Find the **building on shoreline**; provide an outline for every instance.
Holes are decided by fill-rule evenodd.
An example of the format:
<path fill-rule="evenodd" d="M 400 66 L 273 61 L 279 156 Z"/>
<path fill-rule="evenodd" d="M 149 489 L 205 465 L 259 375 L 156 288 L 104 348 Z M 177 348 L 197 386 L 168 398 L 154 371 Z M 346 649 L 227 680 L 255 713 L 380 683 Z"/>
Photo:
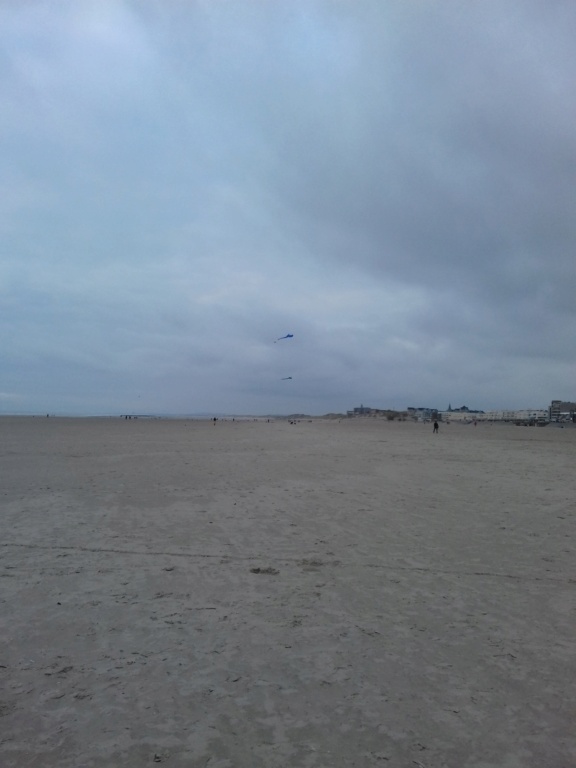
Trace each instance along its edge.
<path fill-rule="evenodd" d="M 497 410 L 484 412 L 473 417 L 478 421 L 487 422 L 502 422 L 535 425 L 536 424 L 544 424 L 548 423 L 549 419 L 548 409 L 521 409 L 519 410 Z"/>
<path fill-rule="evenodd" d="M 362 406 L 356 407 L 351 411 L 347 411 L 347 415 L 355 417 L 356 416 L 360 416 L 373 415 L 375 409 L 361 405 Z"/>
<path fill-rule="evenodd" d="M 405 420 L 408 415 L 406 411 L 398 411 L 391 409 L 381 409 L 362 406 L 353 409 L 346 412 L 346 416 L 349 418 L 362 417 L 378 417 L 385 418 L 389 420 Z"/>
<path fill-rule="evenodd" d="M 423 407 L 407 407 L 408 417 L 416 421 L 422 421 L 427 422 L 432 420 L 441 419 L 441 413 L 437 408 Z"/>
<path fill-rule="evenodd" d="M 551 403 L 549 410 L 549 417 L 550 421 L 565 421 L 576 422 L 576 402 L 553 400 Z"/>
<path fill-rule="evenodd" d="M 384 417 L 390 420 L 398 419 L 425 422 L 436 420 L 441 420 L 447 423 L 451 421 L 461 423 L 497 422 L 532 425 L 544 425 L 550 422 L 567 422 L 576 423 L 576 402 L 553 400 L 548 408 L 526 409 L 507 409 L 486 411 L 478 410 L 473 410 L 465 406 L 453 409 L 450 404 L 447 410 L 443 411 L 430 407 L 409 407 L 404 411 L 367 407 L 363 405 L 347 411 L 347 417 Z"/>

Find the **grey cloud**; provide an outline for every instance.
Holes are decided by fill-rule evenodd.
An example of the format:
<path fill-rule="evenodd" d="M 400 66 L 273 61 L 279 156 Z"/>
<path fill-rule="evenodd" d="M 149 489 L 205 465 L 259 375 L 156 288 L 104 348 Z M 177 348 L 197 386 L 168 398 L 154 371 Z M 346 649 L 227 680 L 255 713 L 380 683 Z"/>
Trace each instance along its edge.
<path fill-rule="evenodd" d="M 495 406 L 514 395 L 531 407 L 556 395 L 570 397 L 566 357 L 575 352 L 574 185 L 574 6 L 562 3 L 526 2 L 468 4 L 404 2 L 184 3 L 118 2 L 3 7 L 6 54 L 0 65 L 0 85 L 5 101 L 2 150 L 13 191 L 0 219 L 5 245 L 2 316 L 11 331 L 10 357 L 15 373 L 0 389 L 9 393 L 19 384 L 39 403 L 32 370 L 43 371 L 48 359 L 96 381 L 91 402 L 114 402 L 98 392 L 115 380 L 127 403 L 138 379 L 150 405 L 183 410 L 193 389 L 195 402 L 217 409 L 342 410 L 356 400 L 448 399 L 456 381 L 463 400 Z M 298 342 L 281 363 L 270 340 L 286 330 L 297 331 Z M 293 388 L 280 391 L 271 382 L 294 371 Z"/>

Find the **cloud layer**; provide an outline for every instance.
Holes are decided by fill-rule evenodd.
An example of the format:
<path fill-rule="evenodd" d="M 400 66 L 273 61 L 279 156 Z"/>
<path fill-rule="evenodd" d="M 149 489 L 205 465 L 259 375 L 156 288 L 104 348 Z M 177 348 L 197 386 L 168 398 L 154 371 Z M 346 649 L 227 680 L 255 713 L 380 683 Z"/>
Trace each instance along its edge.
<path fill-rule="evenodd" d="M 469 405 L 476 408 L 545 407 L 552 398 L 575 399 L 576 297 L 575 237 L 576 7 L 572 3 L 518 0 L 479 3 L 404 1 L 192 2 L 5 2 L 0 9 L 3 56 L 0 61 L 2 184 L 0 286 L 3 356 L 0 378 L 0 411 L 88 413 L 154 412 L 325 413 L 364 403 L 378 407 Z M 288 331 L 295 338 L 275 344 Z"/>

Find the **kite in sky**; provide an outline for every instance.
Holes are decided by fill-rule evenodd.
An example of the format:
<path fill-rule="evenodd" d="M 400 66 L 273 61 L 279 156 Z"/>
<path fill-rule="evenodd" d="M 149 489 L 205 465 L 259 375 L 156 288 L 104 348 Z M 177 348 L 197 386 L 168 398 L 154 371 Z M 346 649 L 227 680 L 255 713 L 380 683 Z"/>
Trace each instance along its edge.
<path fill-rule="evenodd" d="M 274 343 L 281 340 L 285 339 L 289 339 L 293 338 L 293 334 L 289 333 L 282 337 L 279 337 Z M 280 380 L 284 381 L 288 380 L 292 380 L 292 376 L 287 376 L 289 377 L 284 377 Z"/>

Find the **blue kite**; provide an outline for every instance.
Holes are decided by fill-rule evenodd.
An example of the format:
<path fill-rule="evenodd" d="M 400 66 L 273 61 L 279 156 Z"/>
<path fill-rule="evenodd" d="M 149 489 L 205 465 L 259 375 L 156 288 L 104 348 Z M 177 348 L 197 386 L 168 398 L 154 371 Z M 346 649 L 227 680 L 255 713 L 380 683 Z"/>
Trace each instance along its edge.
<path fill-rule="evenodd" d="M 292 380 L 292 376 L 287 376 L 289 377 L 285 377 L 280 380 Z"/>
<path fill-rule="evenodd" d="M 290 333 L 289 333 L 282 337 L 279 337 L 276 341 L 280 340 L 293 338 L 294 335 Z"/>

